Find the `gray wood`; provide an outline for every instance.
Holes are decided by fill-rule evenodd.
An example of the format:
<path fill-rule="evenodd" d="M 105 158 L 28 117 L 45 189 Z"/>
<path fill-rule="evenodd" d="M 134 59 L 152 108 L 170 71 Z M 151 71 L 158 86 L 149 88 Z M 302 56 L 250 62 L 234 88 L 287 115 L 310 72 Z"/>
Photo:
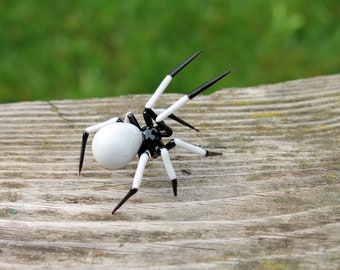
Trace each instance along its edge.
<path fill-rule="evenodd" d="M 178 149 L 173 149 L 170 154 L 178 177 L 178 197 L 174 197 L 161 160 L 150 160 L 139 192 L 133 197 L 112 217 L 111 210 L 130 188 L 137 163 L 137 159 L 124 169 L 113 171 L 103 169 L 92 159 L 90 143 L 86 153 L 83 175 L 77 176 L 77 170 L 82 130 L 86 127 L 115 116 L 124 117 L 126 112 L 133 111 L 141 123 L 143 106 L 151 95 L 134 95 L 112 98 L 81 100 L 67 100 L 27 102 L 0 105 L 0 269 L 61 269 L 65 268 L 130 269 L 134 268 L 145 269 L 336 269 L 340 262 L 340 190 L 339 186 L 340 142 L 340 74 L 239 89 L 225 89 L 206 96 L 199 96 L 179 111 L 178 115 L 200 128 L 199 134 L 168 119 L 174 129 L 174 136 L 214 151 L 221 151 L 223 156 L 203 157 Z M 165 94 L 159 102 L 159 107 L 167 107 L 181 96 L 176 94 Z"/>

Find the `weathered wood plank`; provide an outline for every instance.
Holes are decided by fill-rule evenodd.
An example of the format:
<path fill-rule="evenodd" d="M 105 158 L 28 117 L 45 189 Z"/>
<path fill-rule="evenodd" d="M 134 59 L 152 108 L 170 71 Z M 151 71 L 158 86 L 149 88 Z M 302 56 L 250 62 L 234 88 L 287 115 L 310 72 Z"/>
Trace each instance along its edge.
<path fill-rule="evenodd" d="M 77 176 L 81 134 L 85 127 L 115 116 L 122 116 L 132 110 L 142 123 L 142 109 L 150 95 L 136 95 L 113 98 L 82 100 L 67 100 L 44 102 L 26 102 L 0 105 L 0 269 L 26 269 L 28 264 L 33 269 L 50 268 L 83 267 L 126 269 L 132 268 L 153 269 L 336 269 L 340 262 L 340 190 L 339 186 L 340 142 L 340 75 L 334 75 L 241 89 L 225 89 L 208 96 L 198 97 L 181 110 L 179 115 L 200 129 L 200 133 L 184 128 L 169 120 L 174 128 L 174 136 L 205 147 L 223 152 L 223 156 L 203 158 L 179 149 L 172 149 L 171 156 L 179 181 L 178 197 L 174 198 L 161 160 L 150 160 L 140 191 L 114 216 L 109 213 L 130 187 L 137 162 L 133 161 L 128 167 L 113 172 L 100 167 L 95 162 L 88 148 L 82 176 Z M 159 107 L 167 107 L 181 96 L 167 93 L 159 102 Z"/>

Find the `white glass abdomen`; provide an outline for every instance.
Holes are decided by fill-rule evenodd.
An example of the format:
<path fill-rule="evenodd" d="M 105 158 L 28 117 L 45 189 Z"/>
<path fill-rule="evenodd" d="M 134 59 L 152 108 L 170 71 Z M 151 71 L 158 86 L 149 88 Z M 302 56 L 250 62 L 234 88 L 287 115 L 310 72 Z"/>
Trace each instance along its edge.
<path fill-rule="evenodd" d="M 138 151 L 142 144 L 143 139 L 142 132 L 135 126 L 129 123 L 119 123 L 121 122 L 111 124 L 100 129 L 95 135 L 92 142 L 92 152 L 97 162 L 102 166 L 106 168 L 112 169 L 116 169 L 121 168 L 129 164 L 136 155 Z"/>

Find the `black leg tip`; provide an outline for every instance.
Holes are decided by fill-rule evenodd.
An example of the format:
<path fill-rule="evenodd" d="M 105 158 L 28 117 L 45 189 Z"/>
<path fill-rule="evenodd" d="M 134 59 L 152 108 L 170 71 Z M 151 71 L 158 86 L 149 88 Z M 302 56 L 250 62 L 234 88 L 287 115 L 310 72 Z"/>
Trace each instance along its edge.
<path fill-rule="evenodd" d="M 172 180 L 172 184 L 174 195 L 175 196 L 177 196 L 177 179 L 173 179 L 175 180 Z"/>
<path fill-rule="evenodd" d="M 114 209 L 113 208 L 112 215 L 115 214 L 116 211 L 131 197 L 136 193 L 137 193 L 138 189 L 130 189 L 128 193 L 126 195 Z"/>

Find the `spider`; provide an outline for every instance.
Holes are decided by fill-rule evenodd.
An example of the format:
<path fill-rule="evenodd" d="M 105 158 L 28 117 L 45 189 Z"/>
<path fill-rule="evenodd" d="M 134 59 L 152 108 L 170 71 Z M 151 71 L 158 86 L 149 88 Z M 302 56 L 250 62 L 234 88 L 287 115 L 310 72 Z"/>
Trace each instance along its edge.
<path fill-rule="evenodd" d="M 213 79 L 205 83 L 181 98 L 167 109 L 163 110 L 156 110 L 152 108 L 172 80 L 179 72 L 202 52 L 198 51 L 169 73 L 165 77 L 146 104 L 143 113 L 143 117 L 146 125 L 143 128 L 132 113 L 128 111 L 123 122 L 118 116 L 104 122 L 87 127 L 83 132 L 79 165 L 79 176 L 82 170 L 87 140 L 90 134 L 95 134 L 92 141 L 92 153 L 97 162 L 102 166 L 109 169 L 117 169 L 127 166 L 138 154 L 139 160 L 131 188 L 126 195 L 117 205 L 112 211 L 112 215 L 130 198 L 139 190 L 141 183 L 144 171 L 150 156 L 155 159 L 161 156 L 167 173 L 171 181 L 174 195 L 177 196 L 177 177 L 169 156 L 169 151 L 176 146 L 203 156 L 210 156 L 223 155 L 220 153 L 209 151 L 176 138 L 172 139 L 168 143 L 163 143 L 161 139 L 171 137 L 173 131 L 163 120 L 169 118 L 193 130 L 198 131 L 195 127 L 173 114 L 189 101 L 231 72 L 227 71 Z"/>

